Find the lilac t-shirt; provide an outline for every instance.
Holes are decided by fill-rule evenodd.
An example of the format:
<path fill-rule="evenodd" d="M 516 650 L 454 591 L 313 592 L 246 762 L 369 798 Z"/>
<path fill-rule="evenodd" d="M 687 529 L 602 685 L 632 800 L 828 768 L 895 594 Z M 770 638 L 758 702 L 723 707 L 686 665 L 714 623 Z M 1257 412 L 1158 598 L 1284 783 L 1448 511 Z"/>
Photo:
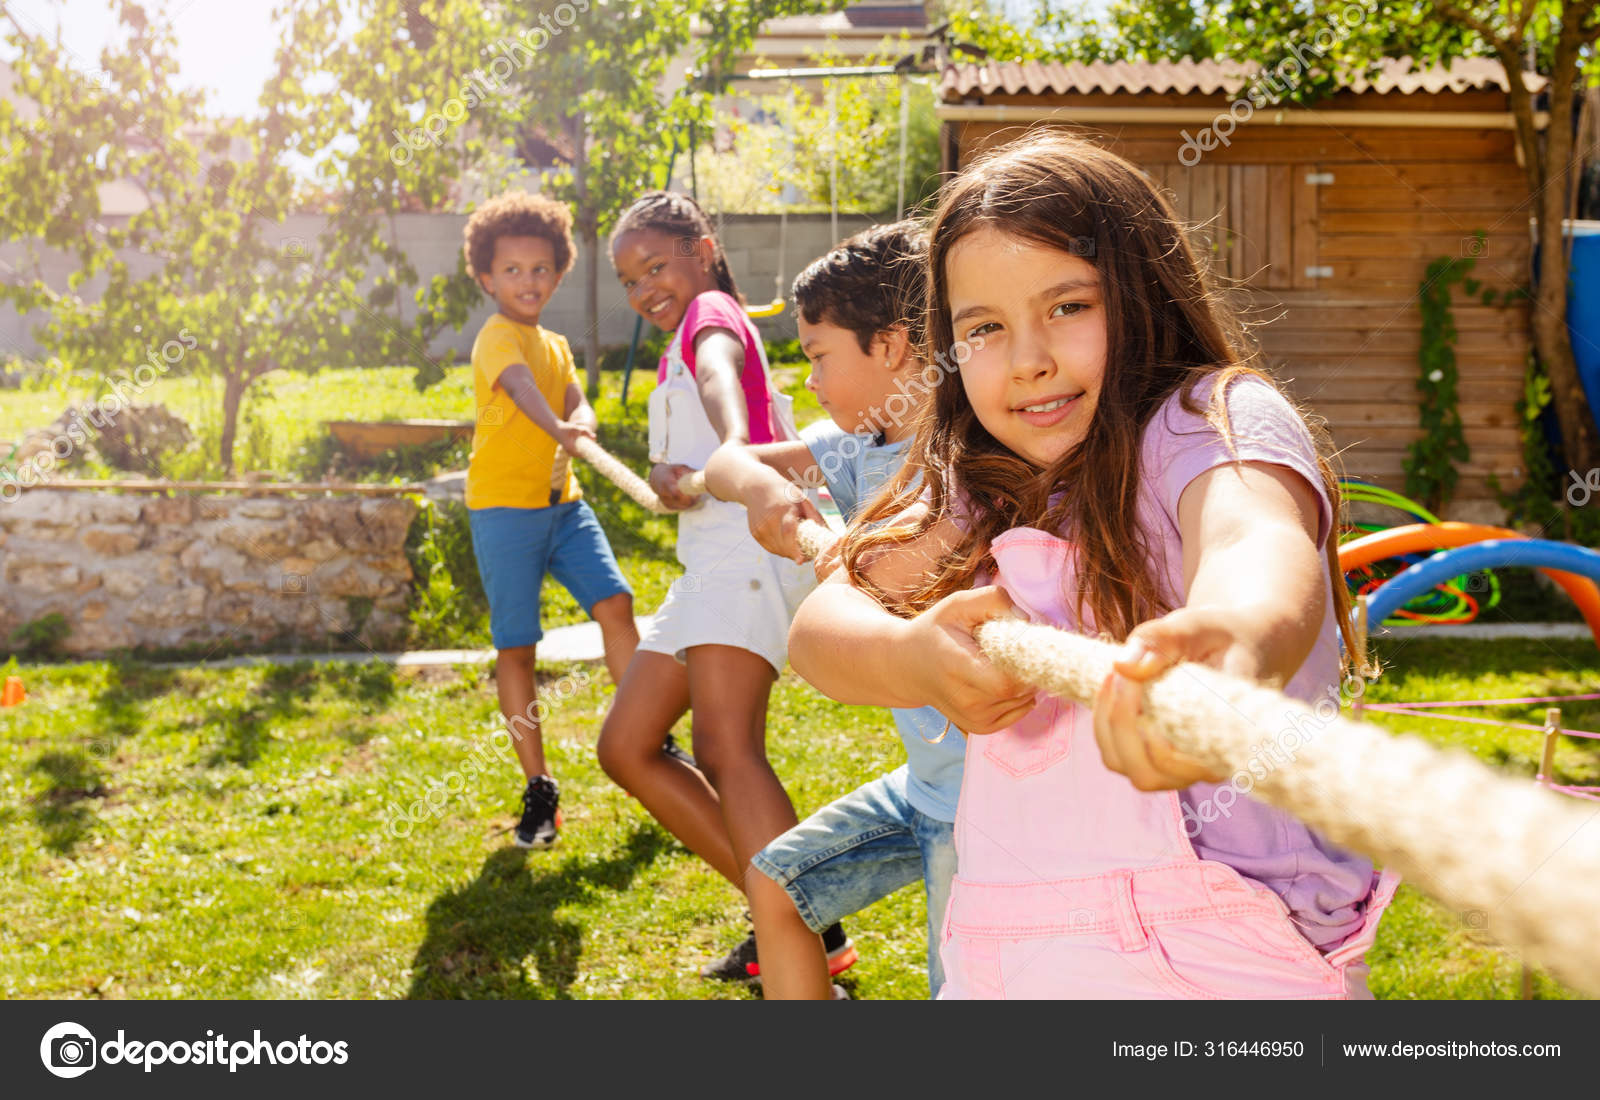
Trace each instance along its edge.
<path fill-rule="evenodd" d="M 1213 468 L 1238 461 L 1271 463 L 1293 470 L 1314 490 L 1318 503 L 1318 546 L 1323 546 L 1335 519 L 1319 471 L 1315 446 L 1299 415 L 1282 395 L 1262 379 L 1245 375 L 1228 385 L 1227 404 L 1233 451 L 1203 413 L 1186 412 L 1176 394 L 1153 416 L 1144 433 L 1141 450 L 1140 518 L 1166 601 L 1175 608 L 1186 604 L 1178 510 L 1180 496 L 1193 479 Z M 1197 784 L 1182 792 L 1185 829 L 1199 858 L 1218 861 L 1269 887 L 1284 900 L 1303 935 L 1320 949 L 1330 950 L 1360 927 L 1374 869 L 1366 858 L 1338 849 L 1290 815 L 1241 793 L 1253 785 L 1246 772 L 1222 784 Z M 1314 648 L 1284 690 L 1287 695 L 1309 703 L 1325 698 L 1337 705 L 1340 674 L 1340 639 L 1326 563 L 1321 569 L 1330 593 Z M 1277 745 L 1257 757 L 1260 768 L 1282 765 L 1311 730 L 1285 730 Z M 1211 379 L 1195 387 L 1192 402 L 1204 411 L 1212 393 Z M 1217 799 L 1217 791 L 1231 785 L 1232 791 Z"/>
<path fill-rule="evenodd" d="M 1198 476 L 1218 466 L 1244 461 L 1269 463 L 1292 469 L 1314 490 L 1318 501 L 1318 546 L 1324 544 L 1334 519 L 1318 466 L 1315 446 L 1299 415 L 1281 394 L 1261 378 L 1246 375 L 1231 382 L 1226 396 L 1233 450 L 1205 416 L 1213 386 L 1212 378 L 1195 385 L 1191 401 L 1202 412 L 1186 412 L 1177 392 L 1152 416 L 1141 440 L 1139 519 L 1163 601 L 1175 608 L 1187 604 L 1178 508 L 1183 491 Z M 1373 882 L 1373 866 L 1366 858 L 1336 848 L 1291 815 L 1248 797 L 1251 780 L 1236 776 L 1221 784 L 1196 784 L 1179 793 L 1185 829 L 1198 858 L 1220 862 L 1267 886 L 1285 902 L 1292 918 L 1308 941 L 1326 953 L 1359 929 Z M 1314 647 L 1284 692 L 1307 703 L 1322 699 L 1338 700 L 1340 639 L 1330 590 L 1327 605 Z M 1257 756 L 1261 768 L 1280 766 L 1313 730 L 1290 730 Z M 959 487 L 952 496 L 958 523 L 971 506 Z"/>
<path fill-rule="evenodd" d="M 760 337 L 743 308 L 736 299 L 722 291 L 707 291 L 700 294 L 690 303 L 679 326 L 682 335 L 681 350 L 685 365 L 692 376 L 696 376 L 695 338 L 707 328 L 725 328 L 738 335 L 744 346 L 744 360 L 741 383 L 745 395 L 751 444 L 771 443 L 778 439 L 768 380 L 761 362 Z M 667 370 L 667 357 L 663 355 L 658 368 L 658 383 L 665 381 Z"/>

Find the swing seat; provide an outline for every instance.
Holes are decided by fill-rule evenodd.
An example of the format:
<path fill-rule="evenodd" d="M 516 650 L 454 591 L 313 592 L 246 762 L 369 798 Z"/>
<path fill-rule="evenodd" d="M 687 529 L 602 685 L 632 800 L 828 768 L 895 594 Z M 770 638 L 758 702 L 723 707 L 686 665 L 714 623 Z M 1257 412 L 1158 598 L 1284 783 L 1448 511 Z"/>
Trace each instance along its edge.
<path fill-rule="evenodd" d="M 757 305 L 747 306 L 746 312 L 749 317 L 759 319 L 769 318 L 780 314 L 784 311 L 786 304 L 785 300 L 779 297 L 764 305 Z"/>

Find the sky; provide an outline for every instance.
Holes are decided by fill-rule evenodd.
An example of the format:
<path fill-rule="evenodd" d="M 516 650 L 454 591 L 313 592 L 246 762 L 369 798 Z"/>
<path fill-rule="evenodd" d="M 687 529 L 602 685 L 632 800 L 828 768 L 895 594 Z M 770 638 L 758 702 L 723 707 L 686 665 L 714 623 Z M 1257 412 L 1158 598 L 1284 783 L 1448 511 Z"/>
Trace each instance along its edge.
<path fill-rule="evenodd" d="M 278 36 L 270 18 L 274 0 L 165 0 L 165 4 L 149 3 L 148 8 L 164 7 L 167 19 L 175 25 L 181 84 L 191 87 L 205 87 L 212 93 L 211 108 L 226 115 L 245 115 L 255 111 L 257 98 L 272 66 Z M 101 49 L 121 32 L 107 0 L 10 0 L 23 26 L 53 32 L 59 27 L 64 44 L 77 56 L 80 67 L 89 73 L 99 68 L 96 59 Z M 1001 0 L 1011 18 L 1025 20 L 1035 5 L 1034 0 Z"/>
<path fill-rule="evenodd" d="M 181 82 L 189 87 L 202 86 L 212 91 L 212 108 L 229 115 L 250 114 L 272 66 L 277 38 L 271 19 L 272 0 L 169 0 L 163 5 L 151 3 L 146 10 L 162 7 L 177 31 L 177 55 Z M 106 0 L 9 0 L 23 27 L 54 32 L 59 26 L 62 40 L 86 72 L 97 69 L 100 50 L 122 32 Z"/>

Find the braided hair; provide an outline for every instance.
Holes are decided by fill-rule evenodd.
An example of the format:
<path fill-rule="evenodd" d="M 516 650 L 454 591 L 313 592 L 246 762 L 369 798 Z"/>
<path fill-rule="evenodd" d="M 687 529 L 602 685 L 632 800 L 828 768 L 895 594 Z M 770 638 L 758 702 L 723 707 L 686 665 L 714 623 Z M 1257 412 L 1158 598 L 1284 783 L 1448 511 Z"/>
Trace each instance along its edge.
<path fill-rule="evenodd" d="M 611 235 L 610 244 L 614 247 L 618 238 L 628 231 L 655 230 L 681 240 L 697 242 L 700 238 L 711 238 L 713 245 L 713 261 L 711 270 L 718 288 L 745 305 L 745 298 L 738 290 L 721 244 L 716 238 L 710 219 L 696 201 L 689 195 L 662 190 L 643 193 L 621 216 Z"/>

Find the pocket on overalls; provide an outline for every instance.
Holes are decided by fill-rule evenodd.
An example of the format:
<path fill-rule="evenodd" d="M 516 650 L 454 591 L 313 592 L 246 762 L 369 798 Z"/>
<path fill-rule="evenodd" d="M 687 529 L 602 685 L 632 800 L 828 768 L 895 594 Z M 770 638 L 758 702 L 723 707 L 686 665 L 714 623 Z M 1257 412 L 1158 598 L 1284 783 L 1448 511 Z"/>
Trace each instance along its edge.
<path fill-rule="evenodd" d="M 1040 773 L 1061 762 L 1068 754 L 1080 707 L 1063 703 L 1055 697 L 1040 693 L 1036 707 L 1011 727 L 982 738 L 984 755 L 1009 774 L 1018 777 Z"/>
<path fill-rule="evenodd" d="M 1320 999 L 1344 997 L 1344 974 L 1298 931 L 1282 899 L 1266 887 L 1249 881 L 1228 865 L 1206 861 L 1209 871 L 1226 873 L 1226 888 L 1212 891 L 1213 913 L 1148 928 L 1152 960 L 1165 985 L 1176 995 L 1191 998 L 1218 999 Z"/>
<path fill-rule="evenodd" d="M 669 429 L 670 395 L 668 383 L 664 383 L 652 392 L 648 400 L 648 455 L 651 463 L 667 463 L 670 441 Z"/>

